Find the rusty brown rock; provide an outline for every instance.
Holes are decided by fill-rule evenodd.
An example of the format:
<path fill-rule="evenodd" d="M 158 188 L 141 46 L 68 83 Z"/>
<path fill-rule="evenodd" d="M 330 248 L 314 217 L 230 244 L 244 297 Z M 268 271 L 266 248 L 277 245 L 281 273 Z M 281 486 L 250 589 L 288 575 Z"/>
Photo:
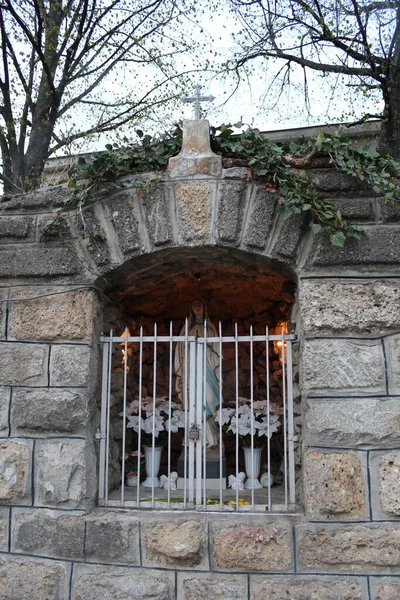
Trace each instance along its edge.
<path fill-rule="evenodd" d="M 367 591 L 360 581 L 348 578 L 338 579 L 329 578 L 325 577 L 321 578 L 309 577 L 275 577 L 253 576 L 251 580 L 251 592 L 250 596 L 251 600 L 281 600 L 285 598 L 292 600 L 363 600 L 366 596 Z"/>
<path fill-rule="evenodd" d="M 384 456 L 380 459 L 378 471 L 379 485 L 380 505 L 382 510 L 392 515 L 400 516 L 400 453 L 393 453 Z"/>
<path fill-rule="evenodd" d="M 307 517 L 311 519 L 326 520 L 332 519 L 337 520 L 350 520 L 362 517 L 365 512 L 365 491 L 361 460 L 354 452 L 324 452 L 310 449 L 304 456 L 304 491 Z"/>
<path fill-rule="evenodd" d="M 202 562 L 205 557 L 207 549 L 207 538 L 205 530 L 205 525 L 203 522 L 191 520 L 180 522 L 161 522 L 146 525 L 144 532 L 144 546 L 146 554 L 145 562 L 156 560 L 167 566 L 172 565 L 197 566 Z"/>
<path fill-rule="evenodd" d="M 211 213 L 209 184 L 204 182 L 186 182 L 177 184 L 176 191 L 176 199 L 178 215 L 178 222 L 181 236 L 184 240 L 189 241 L 193 240 L 207 242 L 210 237 Z"/>

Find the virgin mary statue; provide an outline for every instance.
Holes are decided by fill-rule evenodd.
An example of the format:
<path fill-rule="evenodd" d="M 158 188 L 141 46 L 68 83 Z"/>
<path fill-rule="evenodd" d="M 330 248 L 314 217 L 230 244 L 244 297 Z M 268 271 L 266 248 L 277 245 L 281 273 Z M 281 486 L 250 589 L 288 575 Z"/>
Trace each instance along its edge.
<path fill-rule="evenodd" d="M 207 448 L 215 448 L 219 442 L 219 431 L 213 417 L 219 405 L 220 389 L 220 363 L 218 351 L 218 344 L 207 342 L 206 357 L 206 385 L 202 387 L 205 391 L 206 429 L 206 444 Z M 194 299 L 191 305 L 190 314 L 188 318 L 188 336 L 204 337 L 204 323 L 206 320 L 206 333 L 207 337 L 217 337 L 217 331 L 213 324 L 208 320 L 207 309 L 202 299 Z M 174 364 L 176 376 L 176 391 L 183 404 L 185 398 L 184 387 L 186 374 L 185 373 L 185 343 L 178 342 L 176 347 Z M 190 352 L 188 348 L 187 381 L 187 398 L 189 398 L 190 380 Z M 185 325 L 181 330 L 180 335 L 185 335 Z M 193 368 L 192 373 L 197 371 Z"/>

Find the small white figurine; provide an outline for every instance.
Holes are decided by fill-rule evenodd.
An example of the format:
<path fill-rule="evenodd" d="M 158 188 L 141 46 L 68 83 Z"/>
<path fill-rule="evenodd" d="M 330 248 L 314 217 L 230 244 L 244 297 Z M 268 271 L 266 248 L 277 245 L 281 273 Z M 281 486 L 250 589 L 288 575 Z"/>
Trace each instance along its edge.
<path fill-rule="evenodd" d="M 268 487 L 272 487 L 274 480 L 272 475 L 266 472 L 261 476 L 260 481 L 263 487 L 268 488 Z"/>
<path fill-rule="evenodd" d="M 230 475 L 228 478 L 228 487 L 232 488 L 234 490 L 243 490 L 244 488 L 244 482 L 246 478 L 246 474 L 243 472 L 239 472 L 237 477 L 233 476 L 235 475 Z"/>
<path fill-rule="evenodd" d="M 177 490 L 177 485 L 178 473 L 174 471 L 170 473 L 169 477 L 166 475 L 162 475 L 159 477 L 160 481 L 160 483 L 159 487 L 168 490 L 168 488 L 171 490 Z"/>

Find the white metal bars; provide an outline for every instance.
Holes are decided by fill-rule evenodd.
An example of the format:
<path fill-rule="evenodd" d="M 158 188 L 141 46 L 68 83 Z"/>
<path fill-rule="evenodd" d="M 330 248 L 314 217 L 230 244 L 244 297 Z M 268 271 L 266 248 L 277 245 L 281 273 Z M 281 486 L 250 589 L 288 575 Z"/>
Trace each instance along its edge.
<path fill-rule="evenodd" d="M 106 506 L 166 508 L 231 511 L 284 510 L 295 508 L 295 495 L 292 360 L 292 343 L 295 335 L 270 335 L 267 326 L 263 335 L 255 335 L 251 327 L 248 335 L 239 335 L 237 325 L 232 336 L 223 336 L 220 322 L 218 332 L 204 323 L 202 336 L 189 335 L 188 322 L 180 335 L 174 335 L 171 322 L 168 335 L 158 335 L 156 324 L 152 335 L 130 335 L 128 329 L 122 336 L 102 336 L 103 351 L 102 400 L 100 426 L 99 481 L 99 503 Z M 126 487 L 125 457 L 131 454 L 137 457 L 137 488 Z M 262 470 L 270 475 L 273 464 L 279 480 L 279 465 L 276 460 L 281 460 L 282 485 L 262 487 L 259 481 Z M 123 422 L 120 452 L 115 455 L 116 440 L 112 439 L 111 419 L 119 417 Z M 176 396 L 176 354 L 180 345 L 183 364 L 181 394 Z M 281 367 L 279 384 L 271 402 L 271 364 L 279 361 Z M 110 464 L 113 471 L 120 470 L 119 490 L 115 490 L 116 482 L 110 480 Z M 116 390 L 113 383 L 114 371 L 122 372 L 121 390 Z M 176 436 L 179 429 L 180 472 L 177 481 Z M 112 368 L 122 348 L 125 358 L 121 368 Z M 144 371 L 144 352 L 148 356 L 152 355 L 152 366 Z M 164 488 L 159 488 L 159 470 L 161 457 Z M 158 350 L 163 347 L 164 372 L 159 368 L 161 359 Z M 143 465 L 140 458 L 146 444 L 147 465 Z M 209 435 L 217 436 L 216 444 L 210 448 Z M 130 423 L 135 434 L 128 437 L 126 427 Z M 235 373 L 227 373 L 225 366 L 228 362 Z M 144 470 L 147 476 L 148 487 L 143 487 Z M 159 397 L 159 386 L 168 392 Z M 234 357 L 225 361 L 224 352 Z M 271 447 L 272 436 L 279 440 Z M 161 440 L 164 450 L 156 450 Z M 152 391 L 144 397 L 143 388 Z M 215 374 L 214 385 L 209 371 Z M 128 353 L 128 347 L 135 347 L 133 352 Z M 260 380 L 265 386 L 260 392 Z M 244 482 L 243 468 L 248 478 Z M 210 352 L 215 361 L 211 365 Z M 250 450 L 243 450 L 247 442 Z M 120 411 L 115 415 L 115 405 Z"/>

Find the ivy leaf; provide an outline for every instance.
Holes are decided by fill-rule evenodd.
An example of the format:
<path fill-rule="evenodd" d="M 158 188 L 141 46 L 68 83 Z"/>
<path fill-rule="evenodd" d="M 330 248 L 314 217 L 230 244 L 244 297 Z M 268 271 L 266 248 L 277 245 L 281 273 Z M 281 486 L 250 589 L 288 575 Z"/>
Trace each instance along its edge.
<path fill-rule="evenodd" d="M 341 231 L 338 231 L 335 233 L 330 234 L 329 239 L 332 245 L 340 247 L 343 247 L 345 242 L 346 238 L 345 234 Z"/>
<path fill-rule="evenodd" d="M 310 227 L 314 234 L 316 234 L 322 231 L 322 226 L 320 224 L 314 223 L 310 223 Z"/>

